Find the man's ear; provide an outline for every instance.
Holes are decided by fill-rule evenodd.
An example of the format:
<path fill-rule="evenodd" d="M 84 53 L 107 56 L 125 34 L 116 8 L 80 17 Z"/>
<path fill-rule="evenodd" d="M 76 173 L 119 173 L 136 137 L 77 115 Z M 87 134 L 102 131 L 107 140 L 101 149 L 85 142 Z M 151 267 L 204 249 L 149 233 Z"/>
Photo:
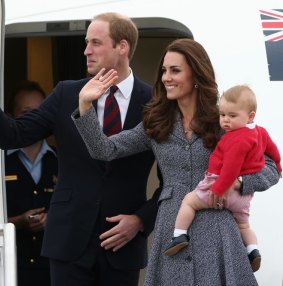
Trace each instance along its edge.
<path fill-rule="evenodd" d="M 129 50 L 129 45 L 127 41 L 126 40 L 122 40 L 119 42 L 120 50 L 120 54 L 125 54 L 125 52 L 128 56 Z"/>

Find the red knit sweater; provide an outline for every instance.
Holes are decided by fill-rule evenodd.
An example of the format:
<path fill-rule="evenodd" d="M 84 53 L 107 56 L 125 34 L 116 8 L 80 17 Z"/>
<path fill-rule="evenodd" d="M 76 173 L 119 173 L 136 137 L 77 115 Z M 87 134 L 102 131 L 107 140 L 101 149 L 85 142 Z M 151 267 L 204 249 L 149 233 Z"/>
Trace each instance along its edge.
<path fill-rule="evenodd" d="M 238 176 L 257 172 L 262 169 L 265 163 L 264 154 L 268 155 L 276 164 L 278 170 L 282 173 L 282 168 L 280 162 L 280 154 L 276 145 L 272 140 L 267 132 L 263 127 L 257 126 L 252 129 L 246 127 L 225 133 L 217 145 L 210 157 L 208 171 L 215 174 L 220 175 L 210 189 L 219 196 L 222 196 L 227 189 L 231 186 Z"/>

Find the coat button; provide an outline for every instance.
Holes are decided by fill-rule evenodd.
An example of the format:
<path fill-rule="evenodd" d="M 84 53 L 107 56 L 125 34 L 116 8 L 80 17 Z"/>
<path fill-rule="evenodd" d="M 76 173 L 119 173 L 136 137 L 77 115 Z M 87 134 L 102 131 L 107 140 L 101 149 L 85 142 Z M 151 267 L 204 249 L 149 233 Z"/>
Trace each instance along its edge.
<path fill-rule="evenodd" d="M 192 257 L 193 256 L 189 255 L 188 254 L 187 259 L 190 263 L 192 261 Z"/>
<path fill-rule="evenodd" d="M 34 259 L 30 259 L 30 263 L 33 264 L 35 262 Z"/>
<path fill-rule="evenodd" d="M 33 192 L 34 195 L 37 195 L 38 193 L 35 189 Z"/>
<path fill-rule="evenodd" d="M 38 238 L 35 236 L 33 236 L 32 239 L 34 241 Z"/>

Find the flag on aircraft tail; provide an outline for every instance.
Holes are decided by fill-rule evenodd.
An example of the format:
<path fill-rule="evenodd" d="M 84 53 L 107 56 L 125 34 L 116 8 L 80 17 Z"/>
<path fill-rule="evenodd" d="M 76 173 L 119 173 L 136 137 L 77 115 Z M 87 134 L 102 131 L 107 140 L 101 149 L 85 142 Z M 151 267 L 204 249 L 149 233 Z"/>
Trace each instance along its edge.
<path fill-rule="evenodd" d="M 268 9 L 264 10 L 260 10 L 260 14 L 261 18 L 262 26 L 265 42 L 267 57 L 268 64 L 270 77 L 270 81 L 283 81 L 283 9 Z"/>

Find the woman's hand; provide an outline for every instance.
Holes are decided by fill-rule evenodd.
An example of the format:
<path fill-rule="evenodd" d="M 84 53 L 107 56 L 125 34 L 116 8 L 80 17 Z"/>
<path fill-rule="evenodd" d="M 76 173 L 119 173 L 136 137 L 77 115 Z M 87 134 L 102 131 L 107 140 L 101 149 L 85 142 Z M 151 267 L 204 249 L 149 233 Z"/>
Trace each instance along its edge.
<path fill-rule="evenodd" d="M 223 209 L 224 205 L 225 202 L 223 197 L 218 196 L 211 191 L 210 191 L 208 204 L 211 208 L 218 209 Z"/>
<path fill-rule="evenodd" d="M 97 99 L 101 97 L 110 86 L 114 84 L 114 83 L 118 78 L 117 73 L 114 69 L 109 70 L 104 76 L 105 68 L 103 68 L 90 80 L 89 80 L 81 90 L 79 96 L 79 111 L 81 116 L 83 116 L 92 106 L 92 102 Z"/>
<path fill-rule="evenodd" d="M 241 184 L 238 179 L 236 179 L 229 189 L 228 188 L 222 196 L 218 196 L 212 192 L 211 193 L 209 199 L 209 206 L 215 209 L 222 209 L 227 207 L 227 199 L 229 195 L 229 193 L 235 191 L 239 192 L 241 187 Z"/>

